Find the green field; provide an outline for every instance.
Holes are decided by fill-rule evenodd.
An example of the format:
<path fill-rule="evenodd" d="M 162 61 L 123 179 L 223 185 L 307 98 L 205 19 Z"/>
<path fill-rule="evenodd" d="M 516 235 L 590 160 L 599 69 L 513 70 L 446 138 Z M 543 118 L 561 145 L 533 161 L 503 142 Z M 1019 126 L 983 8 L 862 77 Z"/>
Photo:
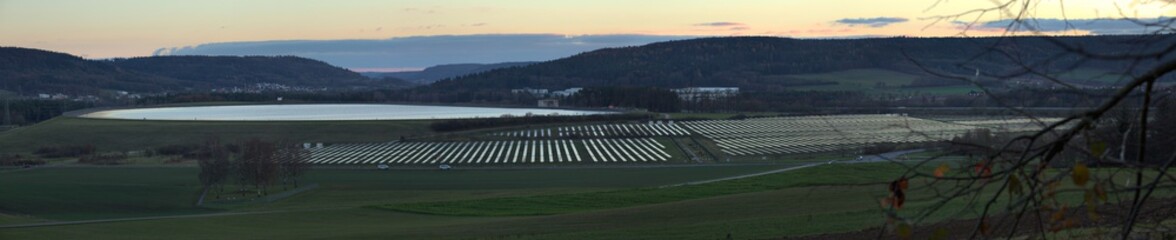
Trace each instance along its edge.
<path fill-rule="evenodd" d="M 273 204 L 250 206 L 233 206 L 226 208 L 201 208 L 192 206 L 201 190 L 196 177 L 198 169 L 189 167 L 62 167 L 0 173 L 0 213 L 33 216 L 49 220 L 79 220 L 269 209 L 293 209 L 335 207 L 355 207 L 376 204 L 446 200 L 554 193 L 561 193 L 655 186 L 768 170 L 780 166 L 717 166 L 707 167 L 611 168 L 597 168 L 445 171 L 419 170 L 391 171 L 318 169 L 303 178 L 304 182 L 321 184 L 319 188 Z M 607 178 L 596 178 L 601 175 L 612 176 Z"/>
<path fill-rule="evenodd" d="M 654 234 L 660 238 L 711 238 L 733 232 L 745 236 L 765 237 L 862 228 L 877 221 L 873 197 L 881 188 L 873 185 L 822 184 L 842 181 L 826 173 L 840 170 L 830 167 L 797 170 L 798 175 L 777 175 L 688 187 L 660 188 L 655 186 L 775 169 L 781 166 L 719 166 L 715 167 L 677 167 L 655 168 L 428 171 L 320 170 L 307 177 L 307 181 L 319 182 L 322 187 L 275 203 L 218 209 L 188 208 L 199 189 L 195 184 L 194 168 L 79 168 L 45 169 L 4 173 L 0 178 L 4 184 L 24 179 L 59 178 L 63 179 L 15 189 L 22 192 L 0 195 L 0 206 L 17 206 L 30 212 L 18 213 L 56 220 L 133 216 L 118 212 L 135 211 L 138 217 L 150 213 L 164 215 L 201 212 L 250 213 L 254 214 L 7 229 L 0 231 L 0 237 L 33 238 L 149 239 L 164 236 L 175 239 L 224 238 L 461 238 L 498 236 L 512 238 L 610 238 Z M 403 213 L 364 206 L 382 206 L 388 204 L 457 201 L 478 199 L 525 198 L 551 199 L 555 196 L 577 195 L 591 196 L 593 192 L 605 192 L 620 198 L 642 199 L 658 195 L 659 201 L 629 203 L 554 215 L 526 217 L 477 217 Z M 819 211 L 789 203 L 803 203 L 830 197 L 819 203 L 860 207 L 847 210 L 834 208 Z M 870 176 L 882 177 L 883 172 L 868 170 L 876 167 L 862 165 L 849 172 L 877 172 L 851 181 L 871 182 Z M 801 224 L 811 218 L 836 219 L 836 223 L 809 226 Z M 88 180 L 101 183 L 90 184 L 85 192 L 71 186 Z M 128 202 L 138 203 L 157 202 L 153 208 L 138 204 L 118 204 Z M 56 206 L 74 206 L 66 214 Z"/>
<path fill-rule="evenodd" d="M 1106 84 L 1116 84 L 1125 82 L 1132 77 L 1126 76 L 1122 74 L 1110 72 L 1103 70 L 1089 69 L 1079 68 L 1057 74 L 1055 77 L 1068 82 L 1088 82 Z"/>
<path fill-rule="evenodd" d="M 605 209 L 639 206 L 743 193 L 760 192 L 807 186 L 831 186 L 858 185 L 876 183 L 887 176 L 900 176 L 904 169 L 896 166 L 852 165 L 831 166 L 825 165 L 810 171 L 798 171 L 788 174 L 776 174 L 759 177 L 732 180 L 725 182 L 713 184 L 688 185 L 668 188 L 641 188 L 612 191 L 534 196 L 481 199 L 454 201 L 393 204 L 379 206 L 379 208 L 408 212 L 445 215 L 468 216 L 510 216 L 547 215 Z M 846 175 L 838 174 L 839 171 L 856 172 L 870 172 L 870 174 Z"/>
<path fill-rule="evenodd" d="M 0 133 L 0 152 L 30 152 L 42 146 L 92 144 L 100 151 L 131 151 L 175 144 L 196 144 L 214 136 L 229 142 L 240 141 L 251 138 L 259 138 L 271 140 L 286 140 L 298 142 L 379 142 L 396 140 L 401 136 L 407 137 L 431 134 L 427 121 L 292 121 L 270 122 L 230 121 L 156 121 L 91 119 L 71 117 L 59 117 L 31 126 L 23 127 Z"/>
<path fill-rule="evenodd" d="M 770 238 L 856 230 L 882 225 L 878 199 L 886 195 L 887 182 L 902 174 L 905 168 L 891 163 L 864 163 L 860 164 L 828 164 L 769 175 L 695 185 L 660 187 L 666 185 L 763 171 L 785 167 L 777 165 L 737 165 L 642 168 L 495 169 L 439 171 L 427 170 L 401 170 L 397 171 L 316 169 L 304 181 L 319 183 L 318 188 L 270 203 L 211 205 L 202 209 L 191 205 L 199 191 L 193 168 L 173 167 L 131 167 L 51 168 L 0 172 L 0 225 L 31 222 L 215 213 L 220 215 L 191 217 L 0 229 L 0 239 L 209 239 L 361 239 L 384 238 L 466 239 L 471 238 L 541 239 L 624 238 L 691 239 L 718 239 L 730 234 L 736 238 Z M 904 214 L 914 214 L 935 204 L 928 179 L 914 180 Z M 926 220 L 933 222 L 950 218 L 968 218 L 973 215 L 964 210 L 964 201 L 954 201 Z M 1081 193 L 1066 193 L 1060 200 L 1080 203 Z M 1166 191 L 1156 196 L 1169 196 L 1172 192 Z"/>

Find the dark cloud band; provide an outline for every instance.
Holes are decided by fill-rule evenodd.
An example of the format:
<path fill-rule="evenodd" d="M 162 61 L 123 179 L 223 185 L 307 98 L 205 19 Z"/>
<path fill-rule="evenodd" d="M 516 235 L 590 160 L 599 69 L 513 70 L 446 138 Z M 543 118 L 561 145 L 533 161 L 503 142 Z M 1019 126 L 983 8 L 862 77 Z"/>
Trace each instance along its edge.
<path fill-rule="evenodd" d="M 974 28 L 992 30 L 1002 30 L 1010 26 L 1020 31 L 1028 31 L 1032 30 L 1044 32 L 1059 32 L 1075 30 L 1082 31 L 1086 31 L 1092 34 L 1101 35 L 1134 34 L 1167 33 L 1171 33 L 1171 28 L 1162 28 L 1158 26 L 1172 26 L 1173 18 L 1160 17 L 1156 18 L 1124 19 L 1126 18 L 1113 19 L 1109 18 L 1095 19 L 1055 19 L 1043 18 L 1027 19 L 1015 24 L 1013 20 L 1005 20 L 985 22 L 977 24 Z M 968 23 L 956 22 L 956 24 L 962 25 Z"/>
<path fill-rule="evenodd" d="M 841 19 L 834 21 L 835 23 L 848 25 L 853 26 L 866 26 L 875 28 L 882 27 L 892 24 L 906 22 L 910 19 L 895 17 L 876 17 L 874 18 L 849 18 Z"/>

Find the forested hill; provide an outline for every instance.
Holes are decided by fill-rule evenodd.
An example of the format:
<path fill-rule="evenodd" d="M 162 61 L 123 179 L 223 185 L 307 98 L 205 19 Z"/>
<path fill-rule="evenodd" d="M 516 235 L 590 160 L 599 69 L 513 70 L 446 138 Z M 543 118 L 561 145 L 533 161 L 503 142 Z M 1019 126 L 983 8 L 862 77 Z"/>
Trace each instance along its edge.
<path fill-rule="evenodd" d="M 1077 68 L 1101 70 L 1121 69 L 1124 64 L 1093 61 L 1079 62 L 1077 56 L 1056 54 L 1063 51 L 1054 43 L 1038 37 L 988 38 L 886 38 L 864 39 L 798 39 L 767 37 L 720 37 L 664 42 L 635 47 L 602 49 L 565 58 L 522 67 L 501 69 L 438 82 L 427 89 L 440 90 L 471 89 L 539 88 L 558 89 L 570 87 L 627 86 L 683 87 L 726 86 L 757 88 L 785 88 L 792 86 L 830 83 L 810 82 L 789 77 L 796 74 L 822 73 L 863 68 L 888 70 L 924 76 L 936 81 L 908 59 L 916 59 L 930 68 L 971 77 L 978 69 L 985 75 L 1005 74 L 1018 68 L 1019 64 L 1008 60 L 1010 56 L 1043 70 Z M 1141 38 L 1164 38 L 1171 42 L 1173 35 L 1152 36 L 1102 36 L 1053 38 L 1059 42 L 1107 53 L 1134 51 L 1143 46 L 1135 43 Z"/>
<path fill-rule="evenodd" d="M 483 64 L 451 64 L 439 65 L 426 68 L 420 71 L 397 72 L 385 73 L 367 73 L 368 76 L 379 78 L 390 77 L 402 79 L 417 84 L 429 84 L 439 80 L 488 71 L 503 68 L 517 67 L 524 66 L 536 63 L 537 62 L 503 62 L 505 63 Z"/>
<path fill-rule="evenodd" d="M 141 92 L 150 92 L 199 85 L 194 82 L 186 82 L 170 78 L 130 71 L 104 62 L 88 60 L 66 54 L 33 49 L 8 47 L 0 47 L 0 88 L 7 91 L 32 93 L 45 92 L 87 93 L 102 89 L 112 89 Z"/>
<path fill-rule="evenodd" d="M 157 56 L 147 57 L 109 60 L 111 64 L 129 70 L 178 79 L 213 84 L 217 86 L 237 86 L 261 83 L 274 83 L 295 86 L 328 87 L 342 87 L 369 84 L 373 82 L 357 73 L 316 60 L 289 56 L 276 57 L 254 56 L 237 57 L 229 56 Z"/>
<path fill-rule="evenodd" d="M 0 90 L 27 94 L 44 93 L 93 94 L 103 91 L 116 90 L 136 92 L 149 92 L 193 90 L 228 87 L 245 87 L 260 83 L 273 83 L 296 87 L 327 87 L 331 88 L 364 87 L 391 87 L 383 85 L 399 83 L 394 81 L 377 81 L 365 78 L 356 73 L 318 61 L 295 57 L 228 57 L 182 56 L 150 57 L 108 60 L 89 60 L 66 54 L 34 49 L 7 47 L 0 47 Z"/>

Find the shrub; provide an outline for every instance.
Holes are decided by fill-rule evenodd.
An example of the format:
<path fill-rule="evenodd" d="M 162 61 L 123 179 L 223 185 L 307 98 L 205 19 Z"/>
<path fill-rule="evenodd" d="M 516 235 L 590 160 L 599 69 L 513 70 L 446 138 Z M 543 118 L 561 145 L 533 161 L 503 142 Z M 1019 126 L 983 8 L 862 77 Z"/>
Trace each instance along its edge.
<path fill-rule="evenodd" d="M 122 163 L 122 160 L 124 160 L 128 157 L 124 154 L 120 153 L 113 153 L 111 154 L 95 154 L 84 156 L 78 159 L 78 163 L 101 165 L 117 165 Z"/>
<path fill-rule="evenodd" d="M 46 163 L 46 161 L 39 159 L 25 158 L 18 154 L 14 154 L 10 155 L 4 154 L 6 155 L 0 155 L 0 166 L 25 166 L 42 165 Z"/>
<path fill-rule="evenodd" d="M 53 158 L 76 157 L 92 154 L 95 152 L 94 146 L 89 144 L 84 145 L 73 145 L 51 146 L 39 148 L 33 153 L 43 158 Z"/>
<path fill-rule="evenodd" d="M 196 145 L 168 145 L 166 146 L 158 147 L 154 149 L 154 153 L 162 155 L 187 155 L 191 153 L 198 148 Z"/>
<path fill-rule="evenodd" d="M 537 124 L 563 123 L 584 122 L 645 120 L 650 119 L 652 116 L 647 114 L 601 114 L 597 115 L 563 116 L 541 116 L 519 117 L 486 118 L 468 119 L 456 119 L 441 121 L 436 121 L 429 125 L 431 129 L 438 132 L 444 132 L 468 130 L 474 129 Z"/>

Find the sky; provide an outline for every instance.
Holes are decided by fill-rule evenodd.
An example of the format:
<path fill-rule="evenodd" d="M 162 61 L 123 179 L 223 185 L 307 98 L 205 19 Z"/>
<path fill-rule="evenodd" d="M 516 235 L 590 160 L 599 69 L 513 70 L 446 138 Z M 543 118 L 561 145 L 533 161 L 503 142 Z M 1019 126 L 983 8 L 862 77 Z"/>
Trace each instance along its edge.
<path fill-rule="evenodd" d="M 742 36 L 746 35 L 808 38 L 905 35 L 910 36 L 983 36 L 1003 33 L 1001 21 L 1010 17 L 1004 13 L 968 14 L 958 18 L 936 18 L 976 9 L 987 8 L 1005 0 L 718 0 L 509 0 L 487 1 L 459 0 L 343 0 L 339 1 L 297 0 L 203 0 L 195 1 L 149 0 L 0 0 L 0 45 L 52 50 L 90 58 L 133 57 L 164 53 L 200 53 L 172 51 L 187 47 L 191 50 L 210 43 L 267 42 L 290 40 L 311 40 L 335 43 L 341 40 L 385 41 L 417 36 L 465 36 L 543 34 L 571 37 L 589 35 L 650 35 L 668 38 L 703 36 Z M 1050 20 L 1068 19 L 1077 21 L 1105 18 L 1151 18 L 1176 16 L 1175 0 L 1039 0 L 1030 5 L 1029 17 Z M 1063 25 L 1068 27 L 1049 34 L 1131 33 L 1117 28 L 1115 24 Z M 979 22 L 974 28 L 963 31 L 961 22 Z M 366 67 L 422 67 L 402 64 L 396 66 L 361 66 Z M 641 44 L 645 42 L 625 42 L 617 44 Z"/>

